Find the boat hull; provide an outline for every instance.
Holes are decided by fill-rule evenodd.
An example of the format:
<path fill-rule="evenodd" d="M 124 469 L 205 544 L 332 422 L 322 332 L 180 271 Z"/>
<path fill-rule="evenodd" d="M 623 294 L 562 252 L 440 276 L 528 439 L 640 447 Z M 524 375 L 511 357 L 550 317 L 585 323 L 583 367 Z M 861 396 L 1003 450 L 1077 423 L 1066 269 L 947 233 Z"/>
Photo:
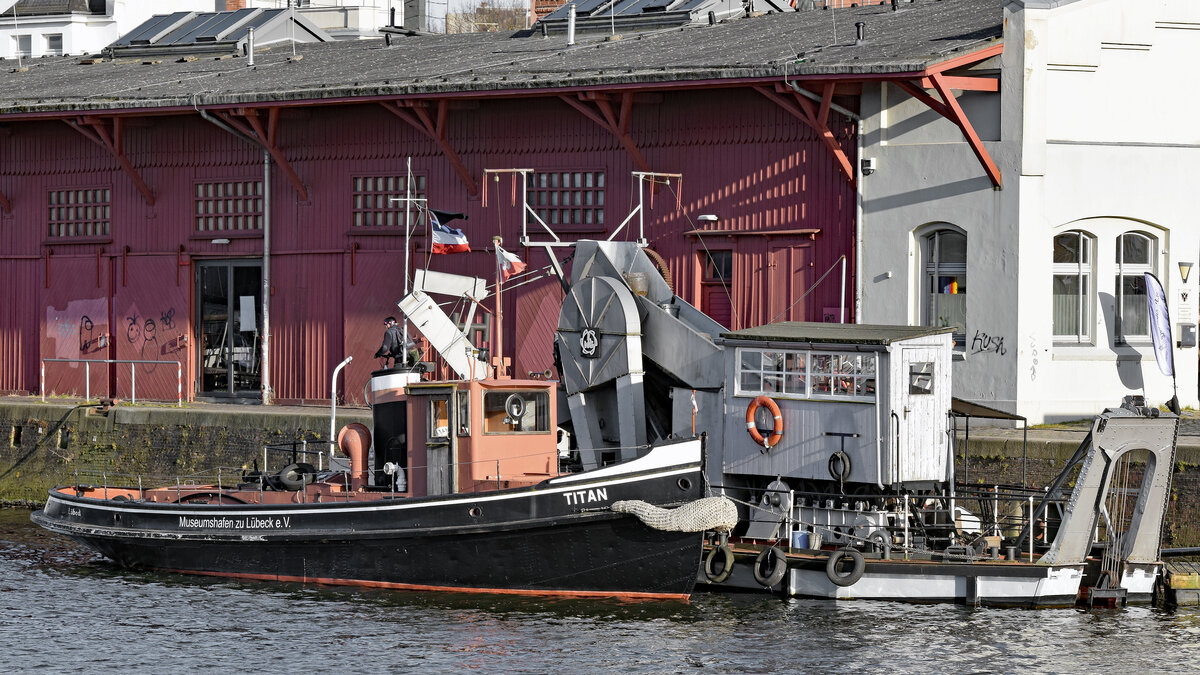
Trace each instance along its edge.
<path fill-rule="evenodd" d="M 52 491 L 44 509 L 31 516 L 39 525 L 77 540 L 121 565 L 137 568 L 243 578 L 356 585 L 421 590 L 448 590 L 527 594 L 686 598 L 694 585 L 695 564 L 702 550 L 702 534 L 653 530 L 633 516 L 615 513 L 607 507 L 619 500 L 640 500 L 666 507 L 700 498 L 703 482 L 698 464 L 659 468 L 633 475 L 611 474 L 591 479 L 550 480 L 535 487 L 489 493 L 366 502 L 274 505 L 224 504 L 168 504 L 73 497 L 69 488 Z"/>

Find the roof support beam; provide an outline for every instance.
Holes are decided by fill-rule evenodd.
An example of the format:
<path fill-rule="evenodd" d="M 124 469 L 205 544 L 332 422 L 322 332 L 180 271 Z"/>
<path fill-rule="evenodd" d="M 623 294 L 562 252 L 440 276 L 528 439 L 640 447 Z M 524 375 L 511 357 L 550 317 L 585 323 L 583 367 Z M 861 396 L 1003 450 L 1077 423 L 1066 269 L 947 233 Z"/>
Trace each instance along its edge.
<path fill-rule="evenodd" d="M 446 132 L 449 101 L 440 98 L 437 102 L 436 118 L 431 117 L 427 104 L 423 101 L 380 101 L 380 105 L 397 117 L 422 133 L 435 143 L 449 162 L 472 197 L 479 194 L 479 187 L 458 154 L 446 139 Z"/>
<path fill-rule="evenodd" d="M 829 81 L 824 83 L 819 108 L 814 106 L 814 102 L 800 95 L 784 84 L 777 84 L 774 90 L 764 86 L 753 87 L 756 91 L 816 131 L 830 151 L 846 179 L 852 183 L 855 179 L 854 170 L 847 154 L 830 129 L 828 123 L 835 83 Z"/>
<path fill-rule="evenodd" d="M 933 110 L 958 126 L 994 187 L 998 189 L 1002 187 L 1002 178 L 999 170 L 954 96 L 949 83 L 942 74 L 934 73 L 928 77 L 941 98 L 940 102 L 912 81 L 896 81 L 897 86 L 924 103 Z"/>
<path fill-rule="evenodd" d="M 620 94 L 620 110 L 615 112 L 607 93 L 589 91 L 571 95 L 559 95 L 560 99 L 617 137 L 631 159 L 633 164 L 638 171 L 651 172 L 650 168 L 629 132 L 634 92 L 626 91 Z M 595 108 L 589 105 L 589 101 L 595 103 Z"/>
<path fill-rule="evenodd" d="M 300 201 L 306 202 L 310 199 L 307 189 L 293 168 L 277 142 L 277 135 L 279 108 L 273 107 L 268 109 L 268 118 L 265 128 L 257 109 L 245 108 L 232 112 L 215 110 L 211 112 L 226 124 L 257 143 L 266 150 L 294 188 Z M 235 114 L 245 121 L 238 120 Z"/>
<path fill-rule="evenodd" d="M 123 127 L 122 118 L 117 116 L 106 118 L 94 116 L 82 116 L 75 119 L 63 120 L 82 135 L 103 148 L 116 159 L 124 172 L 128 175 L 148 206 L 155 205 L 155 198 L 153 193 L 124 153 L 123 146 Z"/>

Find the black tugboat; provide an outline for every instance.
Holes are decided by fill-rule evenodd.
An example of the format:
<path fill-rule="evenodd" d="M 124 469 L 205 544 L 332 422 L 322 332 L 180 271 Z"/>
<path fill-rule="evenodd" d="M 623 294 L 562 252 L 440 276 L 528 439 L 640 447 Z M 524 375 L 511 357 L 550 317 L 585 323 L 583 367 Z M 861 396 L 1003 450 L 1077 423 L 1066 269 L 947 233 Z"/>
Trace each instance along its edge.
<path fill-rule="evenodd" d="M 122 565 L 139 568 L 252 579 L 358 585 L 403 589 L 686 599 L 691 592 L 702 545 L 701 533 L 653 529 L 633 516 L 612 510 L 615 503 L 631 500 L 661 507 L 680 506 L 702 498 L 701 440 L 691 439 L 657 445 L 633 460 L 577 474 L 558 475 L 553 382 L 506 380 L 419 382 L 399 371 L 379 371 L 374 378 L 375 415 L 404 416 L 376 422 L 402 428 L 413 441 L 399 457 L 377 446 L 380 472 L 367 471 L 370 430 L 351 424 L 339 434 L 339 446 L 351 457 L 349 472 L 319 472 L 310 464 L 295 462 L 272 474 L 257 473 L 236 485 L 175 485 L 153 488 L 72 485 L 51 490 L 45 508 L 31 516 L 37 524 L 77 540 Z M 368 485 L 374 472 L 385 479 L 385 485 Z"/>

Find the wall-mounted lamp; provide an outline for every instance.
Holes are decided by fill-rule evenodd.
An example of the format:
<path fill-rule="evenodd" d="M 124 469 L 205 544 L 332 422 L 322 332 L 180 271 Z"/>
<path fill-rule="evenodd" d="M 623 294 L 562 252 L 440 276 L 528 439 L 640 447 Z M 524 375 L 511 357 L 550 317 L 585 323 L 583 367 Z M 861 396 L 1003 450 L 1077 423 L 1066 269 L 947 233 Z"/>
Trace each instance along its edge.
<path fill-rule="evenodd" d="M 213 240 L 212 238 L 211 243 L 215 245 L 226 245 L 230 244 L 230 239 L 226 238 L 218 238 Z"/>
<path fill-rule="evenodd" d="M 1183 283 L 1187 283 L 1194 263 L 1190 262 L 1179 262 L 1178 264 L 1182 280 Z"/>
<path fill-rule="evenodd" d="M 864 176 L 870 176 L 876 169 L 876 158 L 872 157 L 867 157 L 860 160 L 861 171 Z"/>
<path fill-rule="evenodd" d="M 709 223 L 716 223 L 719 219 L 717 215 L 709 214 L 698 215 L 697 220 L 699 221 Z"/>

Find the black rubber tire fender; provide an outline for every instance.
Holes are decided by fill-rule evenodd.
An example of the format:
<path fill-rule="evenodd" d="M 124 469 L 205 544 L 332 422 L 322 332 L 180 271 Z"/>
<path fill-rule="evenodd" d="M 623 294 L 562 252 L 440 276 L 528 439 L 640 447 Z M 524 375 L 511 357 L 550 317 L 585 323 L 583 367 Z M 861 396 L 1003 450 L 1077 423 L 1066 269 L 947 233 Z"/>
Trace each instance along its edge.
<path fill-rule="evenodd" d="M 314 481 L 316 474 L 316 469 L 311 464 L 303 463 L 295 463 L 287 466 L 280 470 L 278 477 L 280 483 L 286 490 L 298 491 Z"/>
<path fill-rule="evenodd" d="M 731 547 L 727 544 L 723 544 L 710 550 L 705 559 L 704 569 L 706 578 L 713 583 L 723 583 L 731 577 L 734 567 L 734 557 Z"/>
<path fill-rule="evenodd" d="M 865 570 L 865 558 L 860 552 L 852 548 L 844 547 L 831 552 L 826 564 L 826 574 L 830 581 L 837 586 L 844 587 L 850 586 L 860 580 Z M 838 565 L 844 557 L 850 557 L 853 562 L 853 567 L 849 573 L 843 574 L 839 572 Z"/>
<path fill-rule="evenodd" d="M 788 566 L 786 556 L 782 550 L 774 546 L 762 550 L 756 558 L 753 569 L 755 580 L 765 587 L 770 588 L 780 583 L 787 572 Z"/>

